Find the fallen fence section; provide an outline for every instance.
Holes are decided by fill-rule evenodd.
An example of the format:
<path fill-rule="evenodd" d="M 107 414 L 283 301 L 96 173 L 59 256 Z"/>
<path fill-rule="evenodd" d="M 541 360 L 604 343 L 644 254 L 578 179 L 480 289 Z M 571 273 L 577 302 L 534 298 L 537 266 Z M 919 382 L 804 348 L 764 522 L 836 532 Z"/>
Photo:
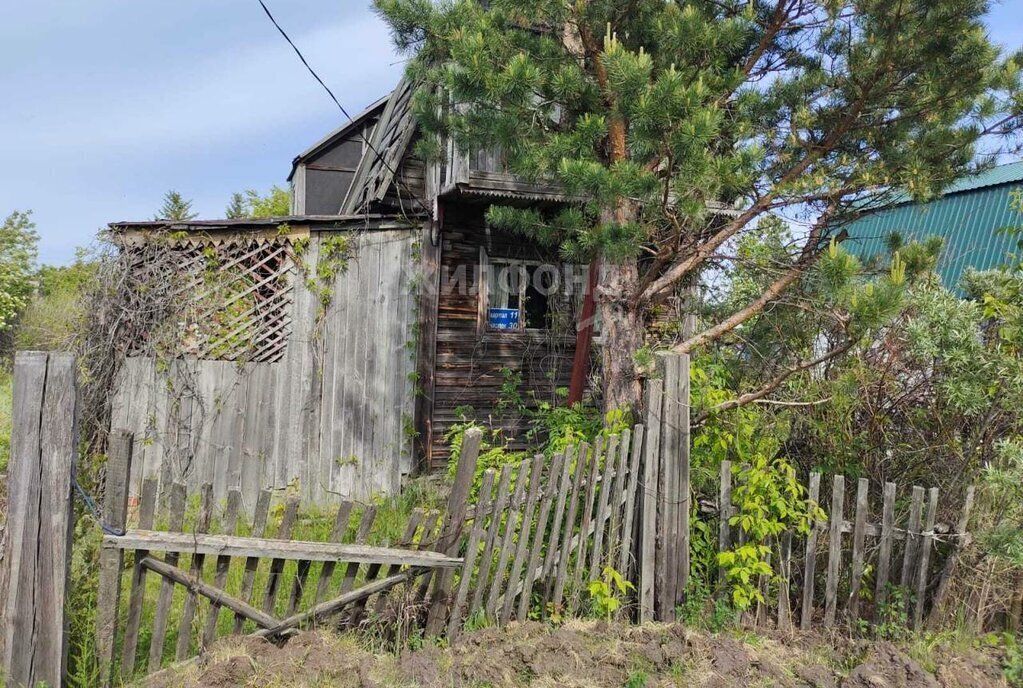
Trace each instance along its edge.
<path fill-rule="evenodd" d="M 137 515 L 138 527 L 103 536 L 97 632 L 97 646 L 104 686 L 118 676 L 127 681 L 140 672 L 156 672 L 168 663 L 188 659 L 210 645 L 221 634 L 249 633 L 264 637 L 284 636 L 297 627 L 330 622 L 336 626 L 353 626 L 361 622 L 370 598 L 378 598 L 372 610 L 384 612 L 393 594 L 397 604 L 406 598 L 415 581 L 435 570 L 453 570 L 462 566 L 463 559 L 436 552 L 438 514 L 417 509 L 411 514 L 397 547 L 367 545 L 374 537 L 377 508 L 345 501 L 337 509 L 328 542 L 310 542 L 291 539 L 300 518 L 300 498 L 291 494 L 278 509 L 279 519 L 271 517 L 271 492 L 262 490 L 248 519 L 241 514 L 241 491 L 231 489 L 225 506 L 214 505 L 212 485 L 201 485 L 196 514 L 185 508 L 189 501 L 182 483 L 171 483 L 159 501 L 156 480 L 145 479 Z M 115 492 L 125 486 L 108 478 L 106 502 L 118 505 L 120 512 L 104 514 L 108 521 L 123 523 L 127 520 L 126 502 Z M 154 529 L 158 502 L 166 505 L 166 530 Z M 131 455 L 110 467 L 129 476 Z M 133 553 L 132 564 L 125 577 L 122 573 L 122 552 Z M 235 532 L 250 523 L 254 537 Z M 119 604 L 122 586 L 127 587 L 127 605 Z M 226 533 L 210 533 L 219 525 Z"/>

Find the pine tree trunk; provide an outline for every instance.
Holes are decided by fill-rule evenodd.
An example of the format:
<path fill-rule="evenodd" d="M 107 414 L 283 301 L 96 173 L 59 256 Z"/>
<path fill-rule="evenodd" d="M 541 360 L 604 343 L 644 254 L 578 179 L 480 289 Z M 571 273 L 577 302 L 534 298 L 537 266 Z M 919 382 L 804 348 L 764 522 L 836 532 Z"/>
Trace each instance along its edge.
<path fill-rule="evenodd" d="M 596 299 L 601 314 L 602 370 L 604 381 L 604 412 L 624 407 L 637 412 L 640 406 L 641 387 L 635 364 L 635 355 L 644 344 L 644 332 L 642 315 L 634 305 L 631 297 L 638 283 L 638 268 L 635 259 L 613 262 L 602 259 Z"/>

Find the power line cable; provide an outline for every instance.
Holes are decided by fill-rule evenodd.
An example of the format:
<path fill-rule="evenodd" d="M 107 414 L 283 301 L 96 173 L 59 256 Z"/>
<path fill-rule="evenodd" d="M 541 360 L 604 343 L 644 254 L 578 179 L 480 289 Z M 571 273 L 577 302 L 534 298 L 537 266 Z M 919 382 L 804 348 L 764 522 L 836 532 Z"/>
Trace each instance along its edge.
<path fill-rule="evenodd" d="M 308 71 L 327 93 L 345 117 L 353 124 L 354 120 L 332 91 L 326 84 L 309 63 L 300 50 L 277 21 L 263 0 L 257 0 L 268 18 L 277 30 L 294 51 Z M 411 198 L 417 197 L 400 178 L 397 172 L 393 169 L 360 129 L 358 135 L 373 153 L 378 161 L 387 169 L 395 183 L 405 188 Z"/>

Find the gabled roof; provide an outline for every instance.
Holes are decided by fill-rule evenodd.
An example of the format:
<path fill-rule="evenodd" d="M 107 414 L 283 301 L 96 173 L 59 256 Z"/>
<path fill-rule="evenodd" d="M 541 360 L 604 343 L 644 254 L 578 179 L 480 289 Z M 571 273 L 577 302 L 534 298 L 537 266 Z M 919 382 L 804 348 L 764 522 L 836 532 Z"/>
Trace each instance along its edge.
<path fill-rule="evenodd" d="M 341 214 L 353 213 L 373 203 L 383 200 L 413 136 L 417 127 L 410 103 L 416 86 L 404 76 L 386 100 L 386 104 L 361 159 L 348 193 L 341 207 Z"/>
<path fill-rule="evenodd" d="M 952 184 L 944 191 L 945 195 L 974 190 L 1008 183 L 1023 182 L 1023 160 L 993 167 L 979 173 L 961 178 Z"/>
<path fill-rule="evenodd" d="M 287 180 L 291 181 L 299 164 L 317 155 L 362 126 L 365 122 L 383 111 L 391 95 L 389 95 L 377 100 L 349 121 L 334 130 L 293 159 L 292 167 Z"/>
<path fill-rule="evenodd" d="M 1023 161 L 995 167 L 957 180 L 939 197 L 926 203 L 916 203 L 900 199 L 892 206 L 867 213 L 844 226 L 850 236 L 845 246 L 854 253 L 864 258 L 888 255 L 890 235 L 896 234 L 905 242 L 936 236 L 943 238 L 944 246 L 937 269 L 947 287 L 956 288 L 965 270 L 970 267 L 981 270 L 993 268 L 1005 263 L 1008 253 L 1017 250 L 1017 237 L 1002 230 L 1023 225 L 1023 216 L 1012 207 L 1012 193 L 1023 188 Z"/>

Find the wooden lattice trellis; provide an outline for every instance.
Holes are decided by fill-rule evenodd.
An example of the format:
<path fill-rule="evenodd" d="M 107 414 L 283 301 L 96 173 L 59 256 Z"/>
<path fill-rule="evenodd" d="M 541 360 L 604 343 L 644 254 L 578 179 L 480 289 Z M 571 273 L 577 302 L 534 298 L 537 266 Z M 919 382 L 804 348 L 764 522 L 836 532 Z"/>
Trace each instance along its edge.
<path fill-rule="evenodd" d="M 190 236 L 187 240 L 168 242 L 155 251 L 141 241 L 124 247 L 132 273 L 143 282 L 163 291 L 167 316 L 161 324 L 133 342 L 133 354 L 149 354 L 162 347 L 172 349 L 172 353 L 192 355 L 202 359 L 253 362 L 274 362 L 283 357 L 292 328 L 293 275 L 296 265 L 291 244 L 287 237 L 240 237 L 217 241 L 204 237 Z"/>

